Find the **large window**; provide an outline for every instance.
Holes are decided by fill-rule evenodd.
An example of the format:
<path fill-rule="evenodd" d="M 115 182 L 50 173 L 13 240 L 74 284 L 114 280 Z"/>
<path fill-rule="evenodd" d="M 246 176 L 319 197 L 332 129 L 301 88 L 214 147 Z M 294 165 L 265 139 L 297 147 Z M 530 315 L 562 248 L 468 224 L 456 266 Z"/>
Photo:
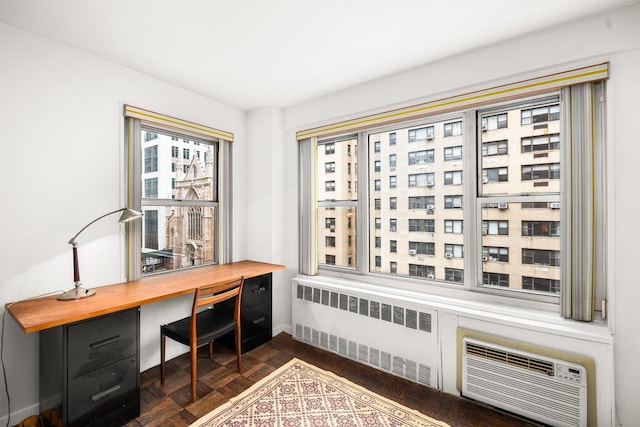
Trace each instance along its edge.
<path fill-rule="evenodd" d="M 128 130 L 129 196 L 129 206 L 142 211 L 144 216 L 139 225 L 133 225 L 140 231 L 129 235 L 130 258 L 129 277 L 134 279 L 142 275 L 223 262 L 227 258 L 221 256 L 221 251 L 226 249 L 228 234 L 226 227 L 220 220 L 220 190 L 228 185 L 228 178 L 220 172 L 221 144 L 228 144 L 225 152 L 230 153 L 230 143 L 205 133 L 180 132 L 175 125 L 181 122 L 177 119 L 168 120 L 163 116 L 148 112 L 138 117 L 134 110 L 125 109 Z M 327 163 L 327 172 L 333 168 Z"/>
<path fill-rule="evenodd" d="M 568 89 L 490 104 L 409 119 L 405 122 L 395 120 L 365 129 L 360 126 L 353 134 L 329 138 L 317 137 L 316 166 L 317 217 L 320 222 L 326 209 L 332 207 L 338 233 L 339 223 L 352 218 L 354 228 L 345 228 L 336 236 L 335 265 L 326 269 L 351 268 L 357 274 L 394 277 L 388 285 L 414 289 L 422 279 L 426 289 L 435 284 L 457 290 L 470 290 L 561 305 L 560 294 L 571 287 L 582 286 L 576 276 L 595 271 L 599 277 L 589 277 L 595 284 L 595 294 L 580 300 L 567 290 L 574 306 L 603 295 L 602 265 L 594 269 L 586 266 L 594 259 L 586 254 L 576 254 L 578 228 L 589 233 L 588 250 L 596 252 L 592 243 L 604 241 L 604 229 L 590 222 L 590 214 L 603 215 L 593 196 L 602 200 L 601 190 L 590 189 L 588 184 L 603 179 L 603 105 L 569 102 L 569 96 L 603 100 L 602 83 L 576 85 L 576 95 Z M 350 160 L 360 164 L 358 176 L 350 176 L 340 166 L 340 158 L 327 160 L 325 147 L 330 144 L 335 148 L 331 155 L 338 156 L 346 142 L 358 149 Z M 359 184 L 355 193 L 340 193 L 340 181 L 336 179 L 335 194 L 325 194 L 325 162 L 335 162 L 335 175 Z M 576 135 L 576 126 L 582 126 L 579 132 L 592 132 L 591 152 L 584 156 Z M 326 245 L 323 237 L 314 249 L 322 271 Z M 350 236 L 354 245 L 338 249 L 338 241 Z M 573 317 L 572 308 L 562 307 L 563 316 Z M 566 226 L 565 222 L 572 222 L 571 234 L 561 232 Z M 585 321 L 590 315 L 575 315 Z M 570 117 L 573 131 L 568 130 Z"/>

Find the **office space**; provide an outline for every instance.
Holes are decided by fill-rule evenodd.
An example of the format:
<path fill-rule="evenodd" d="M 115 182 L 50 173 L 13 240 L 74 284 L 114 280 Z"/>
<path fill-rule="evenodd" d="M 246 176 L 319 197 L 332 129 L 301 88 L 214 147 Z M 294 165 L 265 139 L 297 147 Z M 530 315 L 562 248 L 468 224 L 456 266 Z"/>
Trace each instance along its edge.
<path fill-rule="evenodd" d="M 70 286 L 70 258 L 65 241 L 87 219 L 122 205 L 123 184 L 121 157 L 123 132 L 121 105 L 127 102 L 234 132 L 236 139 L 247 143 L 234 145 L 234 245 L 233 259 L 251 258 L 288 265 L 289 271 L 280 274 L 279 307 L 274 309 L 276 331 L 291 331 L 289 285 L 298 267 L 297 238 L 287 227 L 297 223 L 297 185 L 295 132 L 313 125 L 410 102 L 512 76 L 567 64 L 581 64 L 593 59 L 610 61 L 608 142 L 610 151 L 608 276 L 610 283 L 610 319 L 615 349 L 611 372 L 602 373 L 615 385 L 615 400 L 620 422 L 632 424 L 639 419 L 634 403 L 632 368 L 640 347 L 634 330 L 636 289 L 633 285 L 634 214 L 638 203 L 629 191 L 629 173 L 634 167 L 634 113 L 638 87 L 635 81 L 639 63 L 638 8 L 632 7 L 570 23 L 546 31 L 502 43 L 366 84 L 290 108 L 260 108 L 247 113 L 5 25 L 2 26 L 3 74 L 3 142 L 8 160 L 3 169 L 6 183 L 3 222 L 9 225 L 3 250 L 3 303 Z M 37 371 L 37 341 L 24 335 L 8 322 L 4 339 L 12 345 L 4 349 L 12 393 L 12 408 L 26 408 L 37 403 L 37 378 L 27 378 L 27 387 L 16 387 L 18 372 Z M 97 230 L 84 252 L 88 255 L 83 274 L 86 283 L 105 284 L 123 279 L 123 242 L 106 224 Z M 159 304 L 143 311 L 143 368 L 157 364 L 157 325 L 164 317 L 174 317 L 188 305 L 186 299 L 183 306 Z M 511 59 L 520 52 L 539 52 L 542 44 L 544 53 Z M 72 208 L 72 218 L 62 220 L 58 214 Z M 590 34 L 592 43 L 585 44 L 585 34 Z M 30 224 L 28 233 L 17 225 Z"/>

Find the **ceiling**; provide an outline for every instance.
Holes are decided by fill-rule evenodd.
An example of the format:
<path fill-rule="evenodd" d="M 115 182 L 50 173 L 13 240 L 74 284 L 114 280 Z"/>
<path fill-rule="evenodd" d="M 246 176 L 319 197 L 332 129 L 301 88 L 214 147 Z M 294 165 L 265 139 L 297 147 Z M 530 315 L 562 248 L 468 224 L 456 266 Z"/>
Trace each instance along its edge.
<path fill-rule="evenodd" d="M 463 52 L 553 25 L 639 1 L 636 0 L 288 0 L 0 0 L 0 21 L 16 27 L 157 78 L 243 110 L 267 106 L 286 107 L 316 97 Z"/>

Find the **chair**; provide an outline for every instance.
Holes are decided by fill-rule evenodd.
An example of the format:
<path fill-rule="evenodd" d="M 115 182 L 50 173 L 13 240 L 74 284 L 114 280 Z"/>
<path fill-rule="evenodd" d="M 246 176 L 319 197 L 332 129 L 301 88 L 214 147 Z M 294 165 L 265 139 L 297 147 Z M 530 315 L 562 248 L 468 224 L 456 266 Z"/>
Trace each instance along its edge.
<path fill-rule="evenodd" d="M 167 337 L 190 347 L 191 365 L 191 401 L 196 402 L 196 392 L 197 348 L 209 343 L 209 357 L 213 358 L 213 341 L 218 338 L 235 330 L 236 355 L 238 372 L 241 372 L 241 342 L 240 313 L 242 290 L 245 278 L 241 278 L 213 285 L 208 285 L 197 288 L 195 292 L 191 316 L 182 319 L 165 325 L 161 325 L 161 384 L 164 384 L 165 376 L 165 350 Z M 234 312 L 217 309 L 211 306 L 222 301 L 236 297 Z M 206 309 L 199 310 L 202 306 L 210 306 Z"/>

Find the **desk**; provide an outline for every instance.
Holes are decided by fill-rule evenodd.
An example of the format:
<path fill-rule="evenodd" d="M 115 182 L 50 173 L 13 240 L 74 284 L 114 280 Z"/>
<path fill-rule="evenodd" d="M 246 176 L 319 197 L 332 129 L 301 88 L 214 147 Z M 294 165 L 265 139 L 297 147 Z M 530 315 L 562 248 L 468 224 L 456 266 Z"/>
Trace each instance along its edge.
<path fill-rule="evenodd" d="M 87 319 L 191 293 L 199 286 L 233 279 L 242 276 L 249 278 L 281 270 L 286 267 L 280 265 L 251 261 L 240 261 L 228 264 L 202 267 L 145 277 L 137 280 L 93 288 L 96 292 L 94 296 L 78 300 L 58 301 L 57 296 L 53 296 L 21 301 L 9 306 L 7 310 L 26 334 Z"/>
<path fill-rule="evenodd" d="M 95 296 L 78 300 L 60 301 L 54 296 L 25 300 L 8 306 L 8 311 L 25 333 L 40 332 L 40 411 L 60 406 L 64 427 L 109 426 L 122 425 L 139 415 L 139 333 L 139 306 L 194 292 L 199 286 L 223 282 L 242 276 L 256 283 L 262 293 L 270 284 L 264 288 L 263 277 L 286 267 L 279 265 L 249 261 L 242 261 L 223 265 L 202 267 L 145 277 L 139 280 L 97 287 Z M 271 324 L 266 332 L 270 340 Z"/>

